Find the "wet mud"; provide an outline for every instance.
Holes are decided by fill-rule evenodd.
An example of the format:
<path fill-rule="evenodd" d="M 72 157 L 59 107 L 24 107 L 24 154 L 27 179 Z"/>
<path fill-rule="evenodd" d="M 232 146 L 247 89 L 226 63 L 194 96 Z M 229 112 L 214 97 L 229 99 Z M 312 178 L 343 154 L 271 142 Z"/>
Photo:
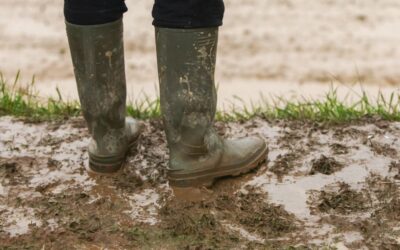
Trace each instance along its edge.
<path fill-rule="evenodd" d="M 400 146 L 400 123 L 369 120 L 343 125 L 336 125 L 288 121 L 266 121 L 259 119 L 242 123 L 216 123 L 216 129 L 221 136 L 242 136 L 260 134 L 269 144 L 268 161 L 249 174 L 235 178 L 225 178 L 218 180 L 212 188 L 180 189 L 170 187 L 166 178 L 168 157 L 162 123 L 158 120 L 146 121 L 145 131 L 137 148 L 132 149 L 122 171 L 112 176 L 97 176 L 87 174 L 87 150 L 89 136 L 81 117 L 60 122 L 32 124 L 9 117 L 0 117 L 0 249 L 321 249 L 400 249 L 400 191 L 399 184 L 400 166 L 397 156 Z"/>

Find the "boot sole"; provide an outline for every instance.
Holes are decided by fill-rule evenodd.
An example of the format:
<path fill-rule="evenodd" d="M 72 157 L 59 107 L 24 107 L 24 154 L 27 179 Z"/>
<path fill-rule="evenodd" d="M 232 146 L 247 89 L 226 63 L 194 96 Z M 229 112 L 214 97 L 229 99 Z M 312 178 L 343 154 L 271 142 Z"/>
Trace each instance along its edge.
<path fill-rule="evenodd" d="M 209 172 L 205 172 L 190 174 L 168 174 L 169 184 L 173 187 L 183 187 L 181 188 L 190 187 L 211 187 L 218 178 L 231 176 L 235 177 L 247 173 L 261 164 L 266 161 L 266 157 L 268 150 L 266 146 L 254 154 L 253 160 L 240 166 L 234 168 L 227 166 L 226 168 L 222 168 L 217 171 L 210 170 Z M 178 175 L 182 175 L 181 177 Z"/>
<path fill-rule="evenodd" d="M 89 171 L 94 174 L 107 175 L 115 174 L 116 173 L 123 169 L 124 165 L 127 155 L 131 148 L 137 146 L 140 136 L 139 137 L 129 144 L 125 153 L 120 155 L 109 157 L 100 157 L 92 155 L 89 152 Z"/>

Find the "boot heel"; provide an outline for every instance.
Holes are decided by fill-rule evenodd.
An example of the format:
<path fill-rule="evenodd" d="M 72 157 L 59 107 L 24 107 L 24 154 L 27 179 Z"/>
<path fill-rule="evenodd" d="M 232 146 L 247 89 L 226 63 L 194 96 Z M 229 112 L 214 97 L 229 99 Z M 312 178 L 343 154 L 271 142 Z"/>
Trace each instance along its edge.
<path fill-rule="evenodd" d="M 111 174 L 119 172 L 124 166 L 124 161 L 120 161 L 112 163 L 105 164 L 103 163 L 96 162 L 91 159 L 89 161 L 89 169 L 92 173 L 99 174 Z"/>

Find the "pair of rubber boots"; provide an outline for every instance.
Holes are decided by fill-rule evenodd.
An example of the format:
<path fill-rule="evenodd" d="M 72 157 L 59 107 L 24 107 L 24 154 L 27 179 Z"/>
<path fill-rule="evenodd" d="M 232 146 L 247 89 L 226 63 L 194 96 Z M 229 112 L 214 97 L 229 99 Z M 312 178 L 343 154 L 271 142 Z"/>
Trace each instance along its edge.
<path fill-rule="evenodd" d="M 171 185 L 180 187 L 197 186 L 210 186 L 217 177 L 234 176 L 245 173 L 254 168 L 265 159 L 267 148 L 264 140 L 258 137 L 249 137 L 241 139 L 221 139 L 213 129 L 217 98 L 214 80 L 218 34 L 218 28 L 194 29 L 180 29 L 156 28 L 156 41 L 161 107 L 170 155 L 168 178 Z M 92 137 L 89 147 L 89 166 L 92 171 L 105 174 L 117 172 L 123 165 L 128 151 L 139 139 L 143 126 L 141 122 L 131 118 L 126 118 L 126 83 L 124 67 L 123 25 L 122 19 L 111 23 L 99 25 L 82 26 L 67 23 L 67 32 L 82 111 Z"/>

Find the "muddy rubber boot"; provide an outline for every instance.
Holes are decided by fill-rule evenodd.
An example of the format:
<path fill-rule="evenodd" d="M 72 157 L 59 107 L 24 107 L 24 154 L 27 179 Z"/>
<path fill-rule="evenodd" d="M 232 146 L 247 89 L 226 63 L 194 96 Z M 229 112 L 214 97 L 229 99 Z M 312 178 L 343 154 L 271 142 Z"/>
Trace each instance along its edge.
<path fill-rule="evenodd" d="M 132 118 L 125 118 L 126 108 L 126 83 L 124 65 L 123 30 L 123 26 L 122 19 L 114 22 L 100 25 L 77 25 L 66 23 L 67 34 L 70 48 L 82 111 L 92 137 L 88 150 L 89 154 L 89 166 L 91 170 L 97 173 L 113 173 L 118 171 L 123 165 L 128 151 L 138 140 L 142 127 L 142 123 Z"/>
<path fill-rule="evenodd" d="M 266 159 L 267 149 L 264 139 L 257 137 L 250 137 L 239 139 L 221 139 L 214 130 L 213 126 L 217 100 L 214 76 L 218 35 L 218 28 L 194 29 L 180 29 L 156 28 L 156 40 L 160 90 L 161 106 L 170 154 L 168 177 L 171 185 L 177 187 L 188 187 L 211 186 L 216 178 L 227 176 L 235 176 L 249 171 L 257 166 Z"/>

